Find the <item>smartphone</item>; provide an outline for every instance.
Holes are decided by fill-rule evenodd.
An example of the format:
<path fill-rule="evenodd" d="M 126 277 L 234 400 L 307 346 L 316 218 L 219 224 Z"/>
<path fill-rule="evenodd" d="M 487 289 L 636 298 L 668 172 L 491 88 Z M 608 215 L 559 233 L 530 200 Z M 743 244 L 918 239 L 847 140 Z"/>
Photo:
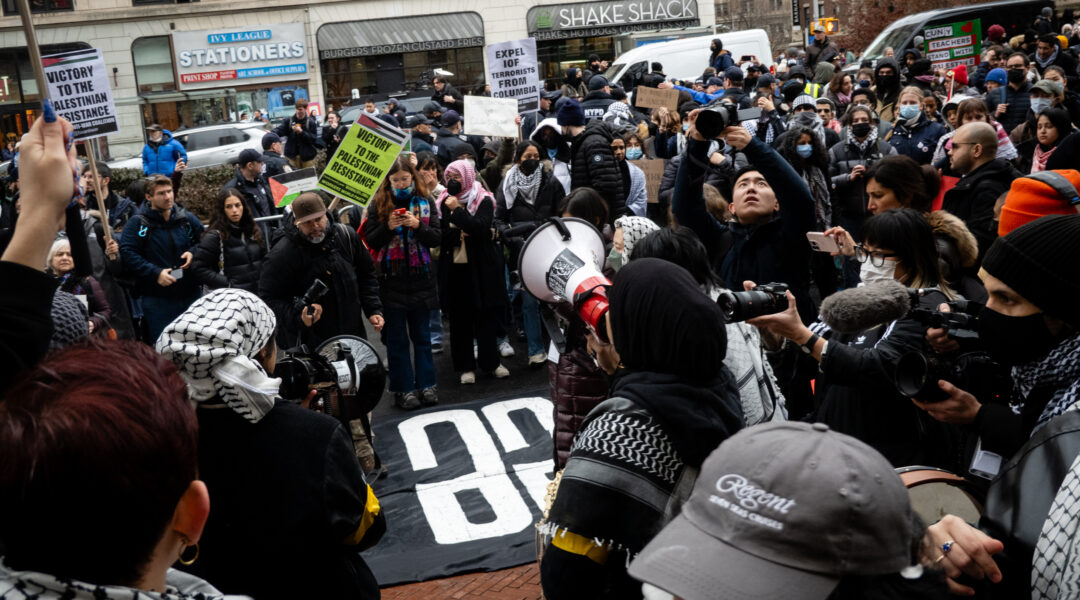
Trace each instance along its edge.
<path fill-rule="evenodd" d="M 393 211 L 393 215 L 394 214 L 398 216 L 404 216 L 409 213 L 408 209 L 404 208 L 398 208 Z"/>
<path fill-rule="evenodd" d="M 177 280 L 182 279 L 184 273 L 183 269 L 179 268 L 175 268 L 170 271 L 170 276 Z"/>
<path fill-rule="evenodd" d="M 740 62 L 749 62 L 753 60 L 753 59 L 752 55 L 742 55 L 740 58 Z"/>
<path fill-rule="evenodd" d="M 814 251 L 823 252 L 840 252 L 840 248 L 836 241 L 831 237 L 819 232 L 808 232 L 806 235 L 810 245 Z"/>

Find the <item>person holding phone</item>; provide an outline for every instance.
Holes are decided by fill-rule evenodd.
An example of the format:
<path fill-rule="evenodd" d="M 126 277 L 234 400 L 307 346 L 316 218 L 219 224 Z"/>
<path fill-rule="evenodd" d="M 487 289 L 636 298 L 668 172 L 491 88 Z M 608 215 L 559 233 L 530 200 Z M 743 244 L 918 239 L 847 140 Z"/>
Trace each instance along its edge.
<path fill-rule="evenodd" d="M 135 291 L 141 297 L 147 336 L 146 340 L 152 343 L 170 322 L 187 309 L 199 296 L 200 291 L 194 277 L 185 277 L 186 271 L 192 264 L 196 247 L 205 229 L 196 216 L 175 205 L 172 181 L 163 175 L 157 175 L 148 182 L 146 189 L 147 202 L 125 226 L 120 242 L 120 252 L 123 263 L 135 277 Z"/>

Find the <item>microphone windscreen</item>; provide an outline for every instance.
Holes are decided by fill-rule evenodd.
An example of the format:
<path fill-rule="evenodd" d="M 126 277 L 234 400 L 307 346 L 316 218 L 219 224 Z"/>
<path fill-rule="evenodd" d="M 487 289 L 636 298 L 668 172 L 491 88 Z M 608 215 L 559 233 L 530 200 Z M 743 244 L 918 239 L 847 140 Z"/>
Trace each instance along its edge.
<path fill-rule="evenodd" d="M 876 282 L 845 290 L 832 294 L 821 303 L 820 314 L 823 322 L 838 333 L 855 333 L 885 323 L 902 318 L 908 313 L 911 307 L 910 291 L 902 284 L 893 280 Z"/>

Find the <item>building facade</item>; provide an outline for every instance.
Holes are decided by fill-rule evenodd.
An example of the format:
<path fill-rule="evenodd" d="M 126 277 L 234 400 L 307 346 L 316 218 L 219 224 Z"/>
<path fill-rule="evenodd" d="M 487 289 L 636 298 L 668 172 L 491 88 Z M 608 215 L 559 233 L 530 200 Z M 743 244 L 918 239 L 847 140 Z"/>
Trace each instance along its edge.
<path fill-rule="evenodd" d="M 580 64 L 593 52 L 609 60 L 622 50 L 618 36 L 662 30 L 696 28 L 706 33 L 714 22 L 713 0 L 613 0 L 567 4 L 508 0 L 462 0 L 450 3 L 433 0 L 322 1 L 299 4 L 277 0 L 30 0 L 38 39 L 43 54 L 90 47 L 102 49 L 120 119 L 120 132 L 97 141 L 102 155 L 112 160 L 136 155 L 143 145 L 144 128 L 153 122 L 174 129 L 238 120 L 259 110 L 273 118 L 289 114 L 296 98 L 307 98 L 316 114 L 340 106 L 357 97 L 424 94 L 434 68 L 451 71 L 453 85 L 466 91 L 484 86 L 484 45 L 534 35 L 546 77 L 560 78 L 565 65 Z M 15 0 L 3 0 L 0 21 L 0 133 L 7 137 L 22 135 L 38 112 L 40 99 L 29 63 Z"/>

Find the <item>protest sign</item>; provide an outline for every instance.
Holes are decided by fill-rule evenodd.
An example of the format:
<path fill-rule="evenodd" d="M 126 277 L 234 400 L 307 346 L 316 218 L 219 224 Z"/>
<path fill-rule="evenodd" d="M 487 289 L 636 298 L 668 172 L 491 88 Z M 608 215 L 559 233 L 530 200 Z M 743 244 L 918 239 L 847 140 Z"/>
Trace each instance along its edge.
<path fill-rule="evenodd" d="M 118 122 L 105 65 L 100 50 L 91 48 L 46 56 L 42 57 L 44 75 L 47 81 L 49 95 L 58 114 L 71 122 L 74 128 L 74 140 L 84 140 L 96 138 L 118 131 Z"/>
<path fill-rule="evenodd" d="M 636 106 L 648 108 L 667 108 L 673 112 L 678 110 L 678 102 L 679 94 L 677 90 L 671 89 L 661 89 L 642 86 L 638 86 L 634 93 L 636 96 Z"/>
<path fill-rule="evenodd" d="M 514 99 L 518 102 L 517 113 L 531 112 L 539 110 L 540 83 L 538 69 L 536 42 L 533 37 L 488 45 L 486 50 L 492 98 Z"/>
<path fill-rule="evenodd" d="M 289 205 L 303 192 L 315 190 L 318 185 L 318 179 L 315 168 L 310 167 L 285 173 L 269 178 L 269 183 L 275 206 L 281 208 Z"/>
<path fill-rule="evenodd" d="M 406 135 L 404 144 L 400 153 L 403 154 L 407 154 L 412 152 L 411 141 L 412 138 L 411 133 L 411 129 L 404 129 L 403 131 Z"/>
<path fill-rule="evenodd" d="M 399 154 L 405 142 L 405 136 L 403 131 L 380 120 L 373 120 L 362 114 L 350 127 L 318 181 L 318 187 L 365 208 Z"/>
<path fill-rule="evenodd" d="M 518 115 L 518 104 L 516 100 L 484 97 L 480 96 L 464 96 L 465 119 L 464 124 L 464 133 L 473 135 L 517 138 L 520 131 L 514 120 Z"/>
<path fill-rule="evenodd" d="M 927 52 L 926 57 L 931 61 L 933 70 L 948 70 L 962 64 L 967 66 L 969 70 L 973 68 L 980 62 L 981 44 L 981 19 L 976 19 L 968 21 L 964 21 L 928 27 L 923 32 Z"/>
<path fill-rule="evenodd" d="M 650 204 L 658 202 L 658 192 L 666 164 L 666 160 L 656 159 L 642 159 L 629 162 L 639 167 L 644 172 L 646 180 L 646 188 L 648 200 Z"/>

